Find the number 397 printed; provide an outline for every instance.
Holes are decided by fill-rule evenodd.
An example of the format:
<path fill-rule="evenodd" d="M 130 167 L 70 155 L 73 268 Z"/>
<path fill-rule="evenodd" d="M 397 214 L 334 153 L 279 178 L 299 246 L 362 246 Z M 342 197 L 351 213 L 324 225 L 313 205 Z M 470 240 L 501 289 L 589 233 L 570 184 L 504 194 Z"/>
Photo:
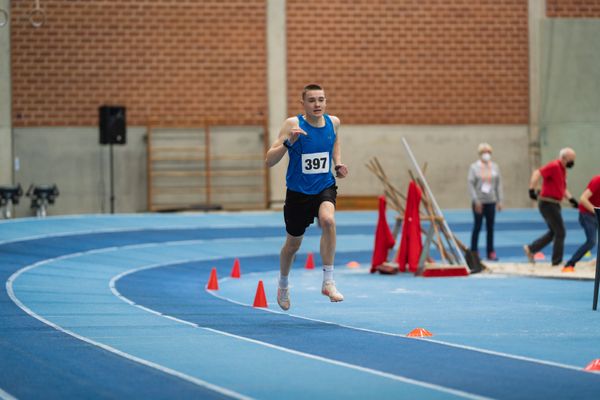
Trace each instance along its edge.
<path fill-rule="evenodd" d="M 319 153 L 302 154 L 302 169 L 304 174 L 316 174 L 325 173 L 329 172 L 330 168 L 329 163 L 329 152 L 322 152 Z"/>

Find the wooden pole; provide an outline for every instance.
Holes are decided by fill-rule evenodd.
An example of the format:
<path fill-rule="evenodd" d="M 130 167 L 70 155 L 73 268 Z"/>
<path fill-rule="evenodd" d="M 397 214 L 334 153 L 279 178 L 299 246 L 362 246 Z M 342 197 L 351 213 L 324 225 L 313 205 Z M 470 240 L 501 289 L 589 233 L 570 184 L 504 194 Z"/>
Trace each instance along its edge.
<path fill-rule="evenodd" d="M 441 216 L 443 215 L 441 210 L 434 197 L 414 156 L 405 138 L 402 138 L 403 144 L 411 162 L 423 184 L 424 188 L 427 193 L 431 203 L 434 213 Z M 465 265 L 467 269 L 469 268 L 466 263 L 464 256 L 458 248 L 458 246 L 454 240 L 454 237 L 450 235 L 451 230 L 444 218 L 440 224 L 446 234 L 446 236 L 449 241 L 451 251 L 456 258 L 457 262 L 462 265 Z"/>
<path fill-rule="evenodd" d="M 422 184 L 419 180 L 414 178 L 412 171 L 408 170 L 412 179 L 418 184 L 421 189 L 423 195 L 422 197 L 422 201 L 425 206 L 428 216 L 431 217 L 431 223 L 433 227 L 436 243 L 441 256 L 443 260 L 449 260 L 449 258 L 445 248 L 441 240 L 438 224 L 437 218 L 434 219 L 435 215 L 427 196 L 427 192 L 423 188 Z"/>

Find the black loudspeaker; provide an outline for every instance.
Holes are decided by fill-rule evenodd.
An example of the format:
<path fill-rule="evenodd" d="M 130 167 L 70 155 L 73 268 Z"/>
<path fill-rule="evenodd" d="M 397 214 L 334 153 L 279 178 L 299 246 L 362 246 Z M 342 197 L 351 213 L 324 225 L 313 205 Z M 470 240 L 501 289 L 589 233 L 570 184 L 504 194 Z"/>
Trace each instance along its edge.
<path fill-rule="evenodd" d="M 101 106 L 99 109 L 99 120 L 100 140 L 100 144 L 126 144 L 126 109 L 122 106 Z"/>

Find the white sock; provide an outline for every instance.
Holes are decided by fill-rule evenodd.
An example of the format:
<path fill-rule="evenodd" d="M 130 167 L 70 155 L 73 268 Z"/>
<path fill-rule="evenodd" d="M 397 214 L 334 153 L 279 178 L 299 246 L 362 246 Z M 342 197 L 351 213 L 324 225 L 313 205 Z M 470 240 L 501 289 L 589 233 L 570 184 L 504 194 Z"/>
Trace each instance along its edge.
<path fill-rule="evenodd" d="M 288 288 L 288 276 L 284 276 L 280 274 L 279 281 L 279 288 L 284 289 Z"/>
<path fill-rule="evenodd" d="M 324 265 L 323 268 L 323 282 L 330 280 L 333 280 L 333 276 L 334 266 L 332 265 Z"/>

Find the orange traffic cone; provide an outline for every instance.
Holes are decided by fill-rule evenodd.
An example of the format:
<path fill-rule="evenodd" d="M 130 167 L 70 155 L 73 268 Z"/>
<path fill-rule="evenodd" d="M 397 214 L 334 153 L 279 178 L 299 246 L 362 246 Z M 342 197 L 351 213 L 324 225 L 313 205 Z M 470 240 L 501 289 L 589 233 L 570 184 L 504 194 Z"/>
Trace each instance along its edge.
<path fill-rule="evenodd" d="M 234 264 L 230 276 L 233 278 L 240 278 L 241 274 L 240 269 L 240 262 L 238 258 L 237 257 L 234 261 Z"/>
<path fill-rule="evenodd" d="M 407 334 L 408 337 L 429 337 L 433 336 L 432 333 L 423 328 L 416 328 Z"/>
<path fill-rule="evenodd" d="M 254 307 L 268 308 L 268 306 L 264 289 L 263 281 L 259 280 L 253 306 Z"/>
<path fill-rule="evenodd" d="M 585 367 L 585 370 L 588 371 L 600 372 L 600 359 L 596 359 L 591 362 Z"/>
<path fill-rule="evenodd" d="M 305 269 L 314 269 L 315 267 L 314 259 L 312 251 L 307 254 L 307 257 L 305 265 Z"/>
<path fill-rule="evenodd" d="M 206 289 L 209 290 L 218 290 L 218 285 L 217 272 L 215 267 L 213 267 L 211 271 L 208 283 Z"/>

